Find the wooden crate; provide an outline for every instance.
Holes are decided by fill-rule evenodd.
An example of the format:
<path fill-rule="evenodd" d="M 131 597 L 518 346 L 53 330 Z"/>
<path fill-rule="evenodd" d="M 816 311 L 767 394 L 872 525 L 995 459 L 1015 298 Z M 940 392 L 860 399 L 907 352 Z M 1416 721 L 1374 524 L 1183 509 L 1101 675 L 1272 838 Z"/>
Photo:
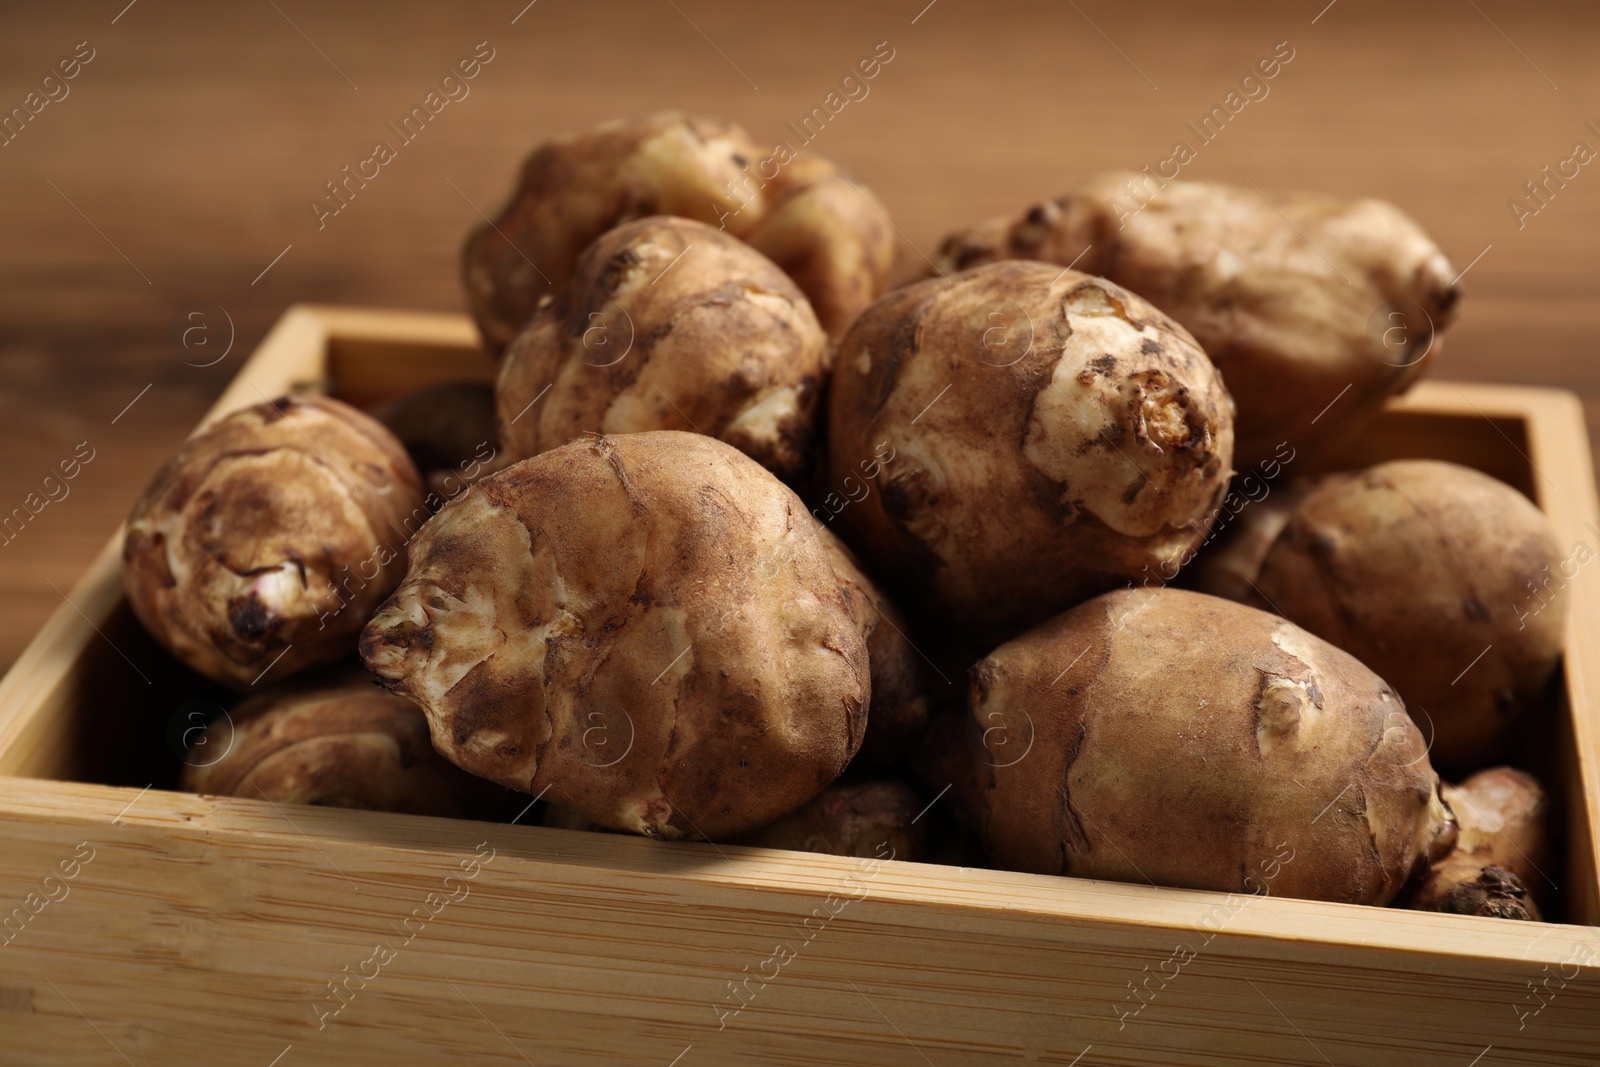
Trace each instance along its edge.
<path fill-rule="evenodd" d="M 1568 925 L 1530 924 L 895 862 L 875 866 L 815 855 L 192 796 L 169 791 L 176 763 L 163 736 L 174 708 L 203 691 L 137 628 L 120 596 L 118 535 L 0 685 L 0 920 L 0 1064 L 250 1065 L 423 1063 L 710 1065 L 935 1064 L 1440 1064 L 1596 1064 L 1600 1054 L 1600 894 L 1595 843 L 1600 787 L 1600 606 L 1587 573 L 1575 583 L 1564 691 L 1543 747 L 1568 813 L 1562 888 Z M 1428 382 L 1391 407 L 1345 461 L 1426 455 L 1473 464 L 1525 489 L 1551 514 L 1565 544 L 1600 541 L 1593 479 L 1581 411 L 1568 393 Z M 489 374 L 468 320 L 457 316 L 300 307 L 288 311 L 208 418 L 313 381 L 363 403 L 431 381 Z"/>

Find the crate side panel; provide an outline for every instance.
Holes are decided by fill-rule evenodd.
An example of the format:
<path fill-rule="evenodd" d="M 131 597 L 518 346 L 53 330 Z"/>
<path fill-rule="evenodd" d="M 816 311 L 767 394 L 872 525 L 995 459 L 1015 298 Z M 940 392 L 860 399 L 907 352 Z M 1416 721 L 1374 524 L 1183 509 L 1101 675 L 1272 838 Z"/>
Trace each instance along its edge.
<path fill-rule="evenodd" d="M 1252 904 L 1219 912 L 1221 895 L 1178 895 L 1182 920 L 1162 925 L 949 904 L 916 901 L 913 883 L 930 875 L 909 865 L 749 860 L 740 850 L 613 848 L 606 866 L 591 835 L 422 819 L 409 846 L 389 834 L 406 821 L 229 802 L 212 815 L 200 799 L 147 794 L 113 817 L 111 789 L 81 793 L 93 817 L 44 816 L 41 805 L 14 801 L 1 828 L 0 901 L 23 901 L 52 874 L 67 891 L 18 924 L 0 948 L 0 1011 L 10 1011 L 0 1063 L 105 1062 L 109 1041 L 135 1064 L 268 1063 L 287 1046 L 319 1063 L 354 1064 L 396 1058 L 442 1065 L 473 1054 L 495 1062 L 669 1062 L 690 1045 L 697 1064 L 776 1063 L 1071 1063 L 1093 1045 L 1093 1063 L 1278 1063 L 1463 1064 L 1492 1044 L 1499 1063 L 1586 1064 L 1600 1028 L 1600 938 L 1588 930 L 1552 926 L 1526 945 L 1528 961 L 1254 938 Z M 752 875 L 751 868 L 795 872 L 788 888 Z M 1488 939 L 1525 935 L 1522 925 L 1492 921 Z"/>
<path fill-rule="evenodd" d="M 480 350 L 447 343 L 427 342 L 402 343 L 347 336 L 334 336 L 330 341 L 327 386 L 330 392 L 357 407 L 369 408 L 403 395 L 433 386 L 462 381 L 491 382 L 494 377 L 494 364 L 490 357 Z"/>
<path fill-rule="evenodd" d="M 1529 420 L 1530 462 L 1535 472 L 1538 501 L 1554 523 L 1562 546 L 1568 553 L 1553 579 L 1566 598 L 1567 630 L 1563 680 L 1571 715 L 1559 750 L 1566 772 L 1560 786 L 1565 797 L 1569 884 L 1566 903 L 1570 920 L 1600 925 L 1600 792 L 1600 572 L 1592 561 L 1600 558 L 1600 504 L 1597 500 L 1592 459 L 1583 409 L 1575 395 L 1551 391 L 1541 397 Z"/>
<path fill-rule="evenodd" d="M 1471 411 L 1389 408 L 1379 413 L 1356 440 L 1350 441 L 1326 458 L 1308 465 L 1309 471 L 1358 469 L 1398 458 L 1431 459 L 1455 463 L 1483 471 L 1536 499 L 1536 476 L 1529 463 L 1525 415 L 1481 415 Z"/>

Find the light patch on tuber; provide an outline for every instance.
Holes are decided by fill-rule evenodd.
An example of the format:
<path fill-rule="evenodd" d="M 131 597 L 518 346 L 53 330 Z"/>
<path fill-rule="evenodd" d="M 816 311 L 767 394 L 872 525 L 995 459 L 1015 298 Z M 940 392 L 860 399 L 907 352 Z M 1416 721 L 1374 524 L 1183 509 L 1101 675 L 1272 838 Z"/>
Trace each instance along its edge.
<path fill-rule="evenodd" d="M 1200 512 L 1215 493 L 1213 485 L 1173 468 L 1165 453 L 1206 431 L 1192 432 L 1181 397 L 1185 387 L 1158 370 L 1144 373 L 1140 357 L 1129 357 L 1146 345 L 1159 346 L 1164 338 L 1154 325 L 1139 326 L 1127 317 L 1119 303 L 1095 285 L 1084 285 L 1063 300 L 1070 332 L 1047 385 L 1037 393 L 1022 451 L 1032 465 L 1063 487 L 1062 504 L 1088 511 L 1114 531 L 1132 537 L 1156 536 L 1168 527 L 1174 516 Z M 1085 464 L 1084 455 L 1101 452 L 1104 462 Z"/>
<path fill-rule="evenodd" d="M 397 594 L 375 615 L 371 625 L 390 636 L 364 653 L 369 669 L 387 681 L 405 680 L 408 695 L 428 709 L 453 706 L 462 697 L 456 690 L 481 666 L 498 657 L 507 657 L 542 682 L 546 649 L 552 639 L 582 630 L 581 623 L 557 598 L 556 609 L 540 624 L 528 627 L 516 602 L 522 590 L 541 582 L 527 529 L 513 515 L 478 492 L 469 491 L 456 504 L 441 511 L 418 538 L 418 550 L 459 538 L 472 538 L 499 561 L 493 584 L 484 580 L 489 575 L 469 575 L 460 595 L 451 592 L 448 572 L 413 573 Z M 514 748 L 521 754 L 516 774 L 526 782 L 538 773 L 539 751 L 520 736 L 487 722 L 462 743 L 463 748 L 487 758 Z M 564 586 L 553 582 L 557 597 L 564 597 Z M 543 706 L 528 709 L 542 719 Z"/>
<path fill-rule="evenodd" d="M 1257 728 L 1256 733 L 1258 750 L 1265 758 L 1281 746 L 1292 748 L 1299 737 L 1303 719 L 1313 712 L 1313 704 L 1306 684 L 1281 677 L 1269 677 L 1257 702 Z"/>
<path fill-rule="evenodd" d="M 738 447 L 738 442 L 747 439 L 759 441 L 779 438 L 785 426 L 802 417 L 799 391 L 793 385 L 778 385 L 770 388 L 743 410 L 739 412 L 722 432 L 721 437 Z"/>

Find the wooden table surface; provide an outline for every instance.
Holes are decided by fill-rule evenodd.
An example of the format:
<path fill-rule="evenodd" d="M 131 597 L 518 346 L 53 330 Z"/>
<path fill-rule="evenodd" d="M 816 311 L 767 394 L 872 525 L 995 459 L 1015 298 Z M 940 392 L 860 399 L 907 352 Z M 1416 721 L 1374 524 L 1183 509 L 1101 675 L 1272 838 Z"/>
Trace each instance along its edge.
<path fill-rule="evenodd" d="M 418 2 L 344 6 L 274 0 L 222 4 L 111 0 L 86 4 L 10 5 L 0 17 L 0 111 L 23 105 L 60 61 L 92 55 L 0 153 L 0 514 L 20 505 L 63 460 L 92 449 L 93 459 L 15 539 L 0 542 L 0 665 L 10 663 L 281 311 L 297 300 L 459 310 L 457 250 L 466 229 L 506 193 L 515 164 L 542 137 L 664 107 L 729 116 L 765 142 L 819 103 L 853 64 L 886 41 L 894 57 L 812 146 L 844 161 L 883 198 L 907 239 L 929 253 L 946 230 L 1062 190 L 1096 169 L 1154 164 L 1260 60 L 1285 41 L 1295 57 L 1184 171 L 1184 176 L 1390 198 L 1418 219 L 1466 274 L 1466 300 L 1435 373 L 1453 378 L 1563 386 L 1583 395 L 1593 432 L 1600 420 L 1600 367 L 1589 356 L 1600 321 L 1600 164 L 1583 167 L 1536 214 L 1517 219 L 1507 203 L 1584 141 L 1600 150 L 1600 5 L 1468 0 L 1391 4 L 1354 0 L 1206 4 L 1095 0 L 1032 4 L 942 0 L 752 4 L 713 0 Z M 353 165 L 479 41 L 494 52 L 481 74 L 338 215 L 320 229 L 309 204 L 346 164 Z M 224 310 L 234 334 L 230 353 L 215 364 L 229 328 L 213 309 L 209 349 L 181 347 L 174 328 L 198 301 Z"/>

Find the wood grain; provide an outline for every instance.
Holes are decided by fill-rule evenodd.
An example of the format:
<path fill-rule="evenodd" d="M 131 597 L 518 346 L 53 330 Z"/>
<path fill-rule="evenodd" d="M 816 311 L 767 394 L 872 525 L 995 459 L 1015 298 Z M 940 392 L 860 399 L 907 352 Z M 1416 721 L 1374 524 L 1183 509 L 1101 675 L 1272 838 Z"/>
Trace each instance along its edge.
<path fill-rule="evenodd" d="M 849 105 L 812 145 L 845 161 L 883 197 L 908 240 L 928 253 L 945 231 L 1060 190 L 1095 169 L 1153 163 L 1262 56 L 1289 40 L 1296 58 L 1184 171 L 1192 177 L 1383 196 L 1407 208 L 1465 268 L 1468 297 L 1439 366 L 1448 378 L 1563 385 L 1582 395 L 1592 429 L 1600 426 L 1600 365 L 1588 352 L 1600 321 L 1600 175 L 1588 166 L 1519 231 L 1505 204 L 1547 164 L 1556 165 L 1600 115 L 1599 10 L 1594 4 L 1435 0 L 1396 5 L 1321 0 L 1194 5 L 1172 1 L 983 4 L 962 0 L 756 5 L 717 0 L 520 1 L 331 5 L 108 0 L 94 5 L 14 5 L 0 15 L 0 107 L 11 108 L 82 40 L 96 56 L 0 155 L 0 423 L 8 460 L 0 469 L 0 513 L 19 505 L 81 440 L 98 450 L 62 502 L 51 504 L 0 552 L 0 664 L 11 662 L 120 521 L 159 462 L 175 448 L 287 304 L 301 300 L 449 310 L 461 308 L 455 255 L 466 230 L 506 192 L 515 163 L 541 137 L 671 105 L 731 117 L 765 140 L 818 103 L 850 65 L 885 40 L 896 50 L 864 100 Z M 320 232 L 308 203 L 480 40 L 497 50 L 465 99 L 451 105 Z M 211 367 L 225 324 L 211 323 L 212 348 L 185 351 L 171 336 L 191 300 L 225 308 L 237 336 L 230 356 Z"/>
<path fill-rule="evenodd" d="M 225 1065 L 311 1063 L 595 1063 L 740 1065 L 931 1064 L 1313 1065 L 1465 1065 L 1492 1043 L 1496 1064 L 1591 1064 L 1600 1002 L 1595 969 L 1571 963 L 1600 953 L 1593 930 L 1558 926 L 1533 939 L 1526 924 L 1255 898 L 1207 923 L 1226 896 L 890 861 L 868 874 L 851 859 L 542 829 L 204 798 L 126 790 L 0 779 L 7 843 L 0 895 L 24 894 L 81 841 L 95 851 L 62 900 L 49 905 L 0 951 L 0 1017 L 7 1025 L 0 1063 L 104 1064 Z M 1127 985 L 1172 956 L 1179 943 L 1196 953 L 1134 1018 Z M 730 990 L 782 944 L 795 952 L 734 1016 Z M 1527 983 L 1576 970 L 1536 1016 L 1516 1026 Z M 802 926 L 830 892 L 854 898 L 827 921 Z M 423 925 L 403 923 L 434 892 L 454 897 Z M 371 977 L 332 1002 L 327 986 L 358 970 Z M 460 865 L 475 855 L 489 856 L 469 881 Z M 379 968 L 366 963 L 382 944 L 394 955 Z"/>

